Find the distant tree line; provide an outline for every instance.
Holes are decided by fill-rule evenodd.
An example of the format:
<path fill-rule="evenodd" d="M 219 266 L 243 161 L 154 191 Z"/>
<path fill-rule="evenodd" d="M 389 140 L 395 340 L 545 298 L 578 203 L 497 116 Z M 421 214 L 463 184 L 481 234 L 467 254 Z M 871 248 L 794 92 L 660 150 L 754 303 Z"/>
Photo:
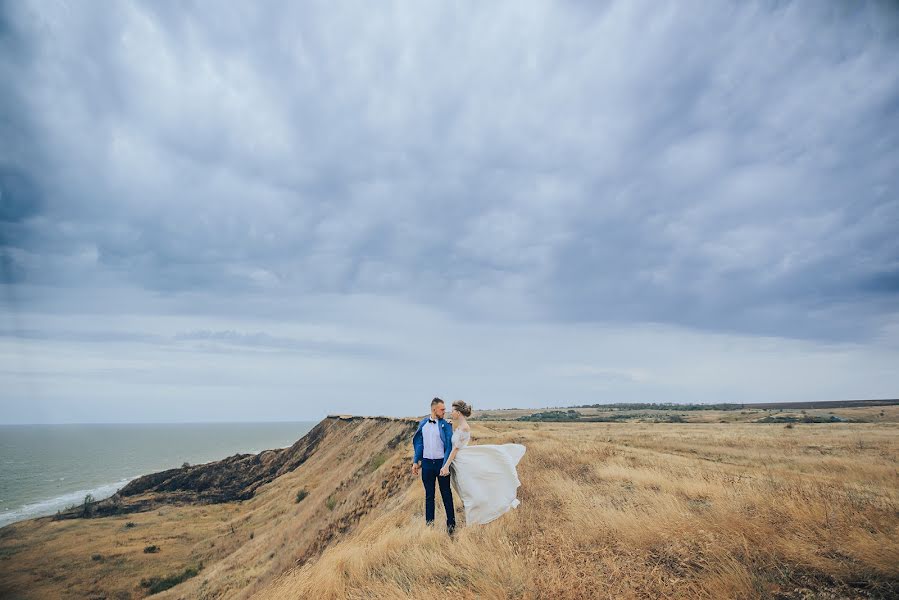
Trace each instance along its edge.
<path fill-rule="evenodd" d="M 519 421 L 574 421 L 580 418 L 580 413 L 574 410 L 560 411 L 562 410 L 553 410 L 549 411 L 539 412 L 529 415 L 525 415 L 518 418 Z"/>
<path fill-rule="evenodd" d="M 681 415 L 675 414 L 663 415 L 664 420 L 659 420 L 658 415 L 653 415 L 625 413 L 619 413 L 607 415 L 596 415 L 586 416 L 576 410 L 570 409 L 565 411 L 559 410 L 550 410 L 521 416 L 515 419 L 519 421 L 568 422 L 574 421 L 585 422 L 616 422 L 629 421 L 636 417 L 643 418 L 650 418 L 655 419 L 651 422 L 682 423 L 688 422 Z"/>
<path fill-rule="evenodd" d="M 569 408 L 587 408 L 600 409 L 623 410 L 670 410 L 685 411 L 708 410 L 717 410 L 721 411 L 738 410 L 745 408 L 745 404 L 728 403 L 706 404 L 688 404 L 666 403 L 613 403 L 611 404 L 598 404 L 573 406 Z"/>

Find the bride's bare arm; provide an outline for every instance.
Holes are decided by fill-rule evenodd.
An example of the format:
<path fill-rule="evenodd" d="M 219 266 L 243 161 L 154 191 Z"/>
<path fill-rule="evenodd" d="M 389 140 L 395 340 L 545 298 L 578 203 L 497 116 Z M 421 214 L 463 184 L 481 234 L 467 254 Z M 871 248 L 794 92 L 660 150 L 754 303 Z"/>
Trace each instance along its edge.
<path fill-rule="evenodd" d="M 445 476 L 449 474 L 449 467 L 455 458 L 459 448 L 458 447 L 454 447 L 451 452 L 447 461 L 438 475 Z"/>
<path fill-rule="evenodd" d="M 449 467 L 455 458 L 458 451 L 459 447 L 454 446 L 447 461 L 438 475 L 445 476 L 449 474 Z M 462 431 L 467 431 L 466 429 Z"/>

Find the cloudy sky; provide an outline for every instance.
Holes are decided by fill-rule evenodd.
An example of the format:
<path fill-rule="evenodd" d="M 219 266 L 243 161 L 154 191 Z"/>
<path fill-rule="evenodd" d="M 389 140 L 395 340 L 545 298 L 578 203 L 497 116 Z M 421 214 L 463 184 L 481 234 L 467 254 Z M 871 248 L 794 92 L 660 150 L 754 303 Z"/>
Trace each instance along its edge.
<path fill-rule="evenodd" d="M 412 415 L 425 413 L 431 396 L 466 399 L 477 408 L 557 406 L 624 401 L 743 402 L 898 397 L 899 379 L 899 12 L 891 2 L 618 2 L 282 3 L 55 2 L 0 2 L 0 285 L 0 423 L 319 419 L 329 413 Z"/>

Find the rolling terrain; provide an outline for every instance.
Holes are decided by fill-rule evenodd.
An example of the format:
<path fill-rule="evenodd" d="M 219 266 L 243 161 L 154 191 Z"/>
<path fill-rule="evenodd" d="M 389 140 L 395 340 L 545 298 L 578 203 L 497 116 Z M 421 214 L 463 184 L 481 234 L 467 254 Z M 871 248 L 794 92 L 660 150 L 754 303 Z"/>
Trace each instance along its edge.
<path fill-rule="evenodd" d="M 191 467 L 195 472 L 156 474 L 138 480 L 118 498 L 97 504 L 90 517 L 33 519 L 0 529 L 0 598 L 142 598 L 167 585 L 155 598 L 417 598 L 445 594 L 463 598 L 891 598 L 899 592 L 899 406 L 839 408 L 846 422 L 635 422 L 472 421 L 474 443 L 523 443 L 528 449 L 519 466 L 521 506 L 488 525 L 461 529 L 451 542 L 440 522 L 434 530 L 423 527 L 423 488 L 409 470 L 414 419 L 329 417 L 291 448 Z"/>
<path fill-rule="evenodd" d="M 413 481 L 405 449 L 417 422 L 403 419 L 347 417 L 328 417 L 290 448 L 251 455 L 240 455 L 211 463 L 161 472 L 136 479 L 111 498 L 94 503 L 89 518 L 77 518 L 77 513 L 22 521 L 0 529 L 0 598 L 140 598 L 180 577 L 185 581 L 154 597 L 213 598 L 246 598 L 278 573 L 316 557 L 374 509 L 385 509 L 393 497 L 407 491 Z M 159 550 L 146 552 L 153 545 Z"/>

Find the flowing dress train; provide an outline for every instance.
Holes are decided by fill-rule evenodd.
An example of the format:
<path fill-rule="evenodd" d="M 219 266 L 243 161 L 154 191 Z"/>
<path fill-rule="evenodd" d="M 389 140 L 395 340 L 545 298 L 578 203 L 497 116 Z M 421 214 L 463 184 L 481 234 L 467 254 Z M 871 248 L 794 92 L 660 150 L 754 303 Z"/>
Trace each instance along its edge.
<path fill-rule="evenodd" d="M 517 498 L 517 488 L 521 485 L 515 468 L 526 451 L 525 445 L 512 443 L 499 445 L 477 445 L 469 446 L 470 432 L 458 430 L 453 433 L 452 439 L 453 447 L 458 449 L 456 456 L 451 465 L 451 482 L 456 494 L 463 502 L 466 525 L 489 523 L 521 503 Z"/>

